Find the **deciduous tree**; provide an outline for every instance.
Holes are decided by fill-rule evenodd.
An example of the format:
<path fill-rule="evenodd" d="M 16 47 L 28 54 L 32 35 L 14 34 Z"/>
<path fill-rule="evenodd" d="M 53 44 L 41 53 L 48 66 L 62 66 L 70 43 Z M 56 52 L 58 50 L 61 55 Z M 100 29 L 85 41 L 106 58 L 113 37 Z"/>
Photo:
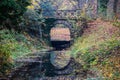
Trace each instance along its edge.
<path fill-rule="evenodd" d="M 21 19 L 23 14 L 26 10 L 26 5 L 27 7 L 30 3 L 30 0 L 1 0 L 0 3 L 0 25 L 3 25 L 5 28 L 5 26 L 10 29 L 14 26 L 12 25 L 17 25 L 15 24 L 19 23 L 20 19 Z M 2 27 L 3 26 L 0 27 L 1 29 Z"/>

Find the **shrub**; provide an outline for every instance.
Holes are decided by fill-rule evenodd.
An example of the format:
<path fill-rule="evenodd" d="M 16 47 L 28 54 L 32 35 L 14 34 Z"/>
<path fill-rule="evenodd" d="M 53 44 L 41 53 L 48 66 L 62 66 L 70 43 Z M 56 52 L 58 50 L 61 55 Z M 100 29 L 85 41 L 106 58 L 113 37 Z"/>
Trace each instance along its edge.
<path fill-rule="evenodd" d="M 10 56 L 11 52 L 9 48 L 11 46 L 9 45 L 5 44 L 7 45 L 1 44 L 0 47 L 0 76 L 2 76 L 7 75 L 10 71 L 11 67 L 12 69 L 13 63 L 12 58 Z"/>
<path fill-rule="evenodd" d="M 114 20 L 113 25 L 120 28 L 120 22 L 119 21 L 115 21 Z"/>

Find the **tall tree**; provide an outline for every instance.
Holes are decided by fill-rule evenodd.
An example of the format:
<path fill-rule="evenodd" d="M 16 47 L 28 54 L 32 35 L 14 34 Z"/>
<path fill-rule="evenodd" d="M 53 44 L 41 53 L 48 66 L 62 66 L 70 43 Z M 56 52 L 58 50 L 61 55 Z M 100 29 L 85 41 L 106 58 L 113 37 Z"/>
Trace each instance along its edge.
<path fill-rule="evenodd" d="M 109 1 L 107 5 L 107 19 L 109 20 L 113 20 L 115 16 L 115 15 L 117 12 L 117 5 L 120 5 L 116 3 L 118 3 L 118 0 L 109 0 Z"/>
<path fill-rule="evenodd" d="M 117 8 L 116 11 L 117 9 L 116 13 L 117 11 L 116 16 L 119 20 L 120 18 L 120 0 L 118 0 L 117 4 Z"/>
<path fill-rule="evenodd" d="M 11 26 L 14 25 L 19 22 L 21 17 L 26 10 L 26 5 L 27 7 L 30 3 L 30 0 L 1 0 L 0 3 L 0 25 L 5 25 L 3 26 L 7 25 L 8 29 L 9 28 L 13 27 Z"/>
<path fill-rule="evenodd" d="M 98 0 L 98 15 L 101 17 L 105 17 L 106 16 L 107 4 L 109 0 Z"/>

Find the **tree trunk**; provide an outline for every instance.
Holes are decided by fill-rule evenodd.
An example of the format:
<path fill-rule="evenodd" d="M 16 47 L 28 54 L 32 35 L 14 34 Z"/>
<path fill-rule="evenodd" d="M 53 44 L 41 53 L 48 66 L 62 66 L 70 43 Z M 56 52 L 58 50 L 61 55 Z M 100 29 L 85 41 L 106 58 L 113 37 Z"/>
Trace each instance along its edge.
<path fill-rule="evenodd" d="M 120 0 L 118 0 L 117 4 L 117 8 L 116 11 L 117 9 L 116 14 L 116 16 L 119 20 L 120 18 Z"/>
<path fill-rule="evenodd" d="M 109 1 L 107 5 L 107 19 L 109 20 L 113 20 L 114 16 L 114 1 L 116 0 L 109 0 Z"/>

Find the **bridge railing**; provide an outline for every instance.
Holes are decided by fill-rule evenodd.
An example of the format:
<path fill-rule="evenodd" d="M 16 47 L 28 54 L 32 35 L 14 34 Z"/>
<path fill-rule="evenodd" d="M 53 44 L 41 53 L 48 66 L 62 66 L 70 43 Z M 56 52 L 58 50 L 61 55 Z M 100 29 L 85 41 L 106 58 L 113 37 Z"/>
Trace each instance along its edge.
<path fill-rule="evenodd" d="M 77 19 L 78 17 L 79 15 L 80 17 L 81 9 L 76 9 L 78 10 L 53 10 L 49 11 L 45 10 L 42 11 L 43 17 L 47 19 L 47 18 L 51 18 L 62 19 Z M 48 14 L 47 15 L 47 13 L 48 13 Z"/>

